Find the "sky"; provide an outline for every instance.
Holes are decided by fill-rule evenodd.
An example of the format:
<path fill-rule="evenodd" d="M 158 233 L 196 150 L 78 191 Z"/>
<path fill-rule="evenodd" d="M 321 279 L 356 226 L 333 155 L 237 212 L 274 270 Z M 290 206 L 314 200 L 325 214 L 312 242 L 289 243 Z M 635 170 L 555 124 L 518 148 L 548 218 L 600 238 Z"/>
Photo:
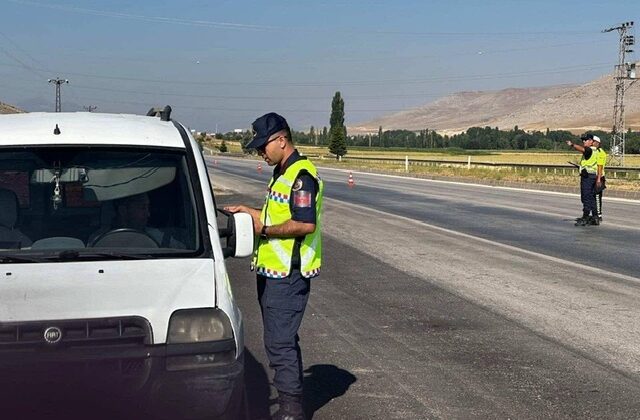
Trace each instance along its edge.
<path fill-rule="evenodd" d="M 285 0 L 281 1 L 195 0 L 167 1 L 159 0 L 0 0 L 0 100 L 31 112 L 55 110 L 55 88 L 47 79 L 69 79 L 62 87 L 62 111 L 79 111 L 96 106 L 96 112 L 145 114 L 152 106 L 172 105 L 174 118 L 196 131 L 219 132 L 249 128 L 252 121 L 266 112 L 280 112 L 297 131 L 329 126 L 332 96 L 339 90 L 345 102 L 345 126 L 355 125 L 373 118 L 426 104 L 454 92 L 586 83 L 612 71 L 618 59 L 618 32 L 601 33 L 606 29 L 634 19 L 640 26 L 640 3 L 636 0 L 599 1 L 581 0 Z"/>

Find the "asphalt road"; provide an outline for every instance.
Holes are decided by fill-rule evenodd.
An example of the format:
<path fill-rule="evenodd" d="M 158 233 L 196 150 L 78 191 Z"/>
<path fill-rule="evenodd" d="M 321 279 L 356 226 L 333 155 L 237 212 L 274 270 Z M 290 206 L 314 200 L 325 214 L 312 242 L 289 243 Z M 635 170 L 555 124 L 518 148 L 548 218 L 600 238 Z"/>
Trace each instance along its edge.
<path fill-rule="evenodd" d="M 640 263 L 638 248 L 640 226 L 633 216 L 640 207 L 637 202 L 605 199 L 605 223 L 598 227 L 574 227 L 572 219 L 579 214 L 579 200 L 576 196 L 354 173 L 355 187 L 347 188 L 345 171 L 320 170 L 327 188 L 323 230 L 325 261 L 321 276 L 313 281 L 311 297 L 301 332 L 306 371 L 305 382 L 306 409 L 314 419 L 358 418 L 640 418 L 640 280 L 636 277 Z M 228 260 L 234 291 L 245 316 L 249 399 L 253 418 L 266 418 L 274 408 L 269 369 L 261 345 L 261 331 L 254 281 L 246 260 Z M 270 171 L 256 172 L 256 161 L 218 159 L 209 161 L 213 184 L 228 191 L 216 194 L 219 204 L 242 201 L 259 207 Z"/>

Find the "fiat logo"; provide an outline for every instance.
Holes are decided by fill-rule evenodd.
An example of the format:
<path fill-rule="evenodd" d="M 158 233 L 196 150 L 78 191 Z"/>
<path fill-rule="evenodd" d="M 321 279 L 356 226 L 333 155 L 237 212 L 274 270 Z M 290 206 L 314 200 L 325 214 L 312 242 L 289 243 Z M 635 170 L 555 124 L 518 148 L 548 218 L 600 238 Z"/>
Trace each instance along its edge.
<path fill-rule="evenodd" d="M 62 337 L 62 331 L 57 327 L 48 327 L 44 332 L 44 339 L 46 342 L 50 344 L 54 344 L 60 341 Z"/>

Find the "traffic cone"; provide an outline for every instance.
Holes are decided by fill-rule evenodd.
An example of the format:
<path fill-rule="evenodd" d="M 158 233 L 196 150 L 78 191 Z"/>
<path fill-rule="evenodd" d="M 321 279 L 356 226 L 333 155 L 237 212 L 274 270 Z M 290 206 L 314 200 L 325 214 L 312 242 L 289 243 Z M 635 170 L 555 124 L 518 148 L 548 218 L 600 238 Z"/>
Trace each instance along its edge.
<path fill-rule="evenodd" d="M 262 171 L 262 166 L 260 162 L 257 165 L 257 170 L 260 174 Z"/>
<path fill-rule="evenodd" d="M 353 187 L 355 186 L 355 182 L 352 175 L 352 172 L 349 172 L 348 181 L 348 185 L 349 187 Z"/>

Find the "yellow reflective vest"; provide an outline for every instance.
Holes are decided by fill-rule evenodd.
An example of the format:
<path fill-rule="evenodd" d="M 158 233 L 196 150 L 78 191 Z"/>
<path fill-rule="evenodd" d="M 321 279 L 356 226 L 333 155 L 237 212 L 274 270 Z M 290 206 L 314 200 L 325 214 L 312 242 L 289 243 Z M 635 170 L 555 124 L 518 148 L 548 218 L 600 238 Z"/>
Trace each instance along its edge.
<path fill-rule="evenodd" d="M 314 232 L 305 236 L 300 245 L 300 270 L 302 275 L 307 278 L 318 276 L 321 265 L 321 213 L 324 183 L 318 176 L 317 169 L 308 159 L 302 158 L 292 164 L 281 174 L 276 179 L 272 177 L 269 183 L 269 187 L 261 213 L 261 219 L 266 226 L 279 225 L 291 219 L 292 215 L 289 203 L 294 183 L 301 172 L 306 172 L 316 180 L 318 186 L 315 203 L 316 209 L 316 226 Z M 290 274 L 296 238 L 258 238 L 252 265 L 258 274 L 272 278 L 284 278 Z"/>
<path fill-rule="evenodd" d="M 584 158 L 584 153 L 580 163 L 580 170 L 586 170 L 590 174 L 597 174 L 597 160 L 599 153 L 595 147 L 591 146 L 592 153 L 588 160 Z"/>
<path fill-rule="evenodd" d="M 606 175 L 604 169 L 606 164 L 607 158 L 607 154 L 604 149 L 600 148 L 597 148 L 598 155 L 597 156 L 597 165 L 601 166 L 603 167 L 602 172 L 602 176 Z"/>

